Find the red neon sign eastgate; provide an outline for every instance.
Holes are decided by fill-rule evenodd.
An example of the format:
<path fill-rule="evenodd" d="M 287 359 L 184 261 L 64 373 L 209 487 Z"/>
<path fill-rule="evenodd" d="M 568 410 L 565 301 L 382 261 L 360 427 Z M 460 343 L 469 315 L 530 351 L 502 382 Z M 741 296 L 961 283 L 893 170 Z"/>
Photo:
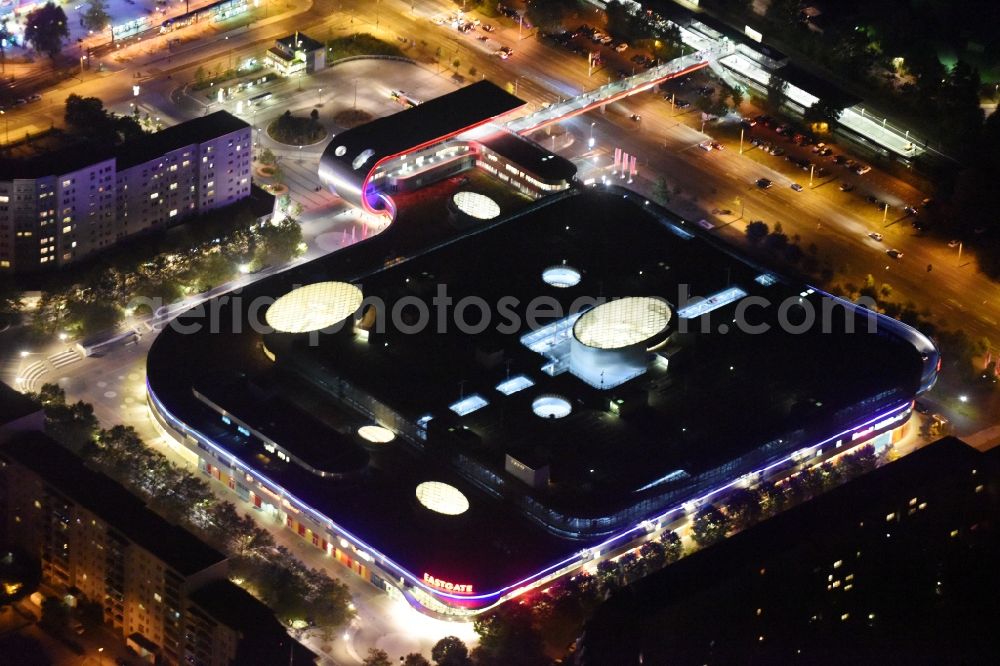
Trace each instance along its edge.
<path fill-rule="evenodd" d="M 434 587 L 445 590 L 449 592 L 461 594 L 473 594 L 473 585 L 469 584 L 457 584 L 436 578 L 427 573 L 423 573 L 423 578 L 424 582 Z"/>

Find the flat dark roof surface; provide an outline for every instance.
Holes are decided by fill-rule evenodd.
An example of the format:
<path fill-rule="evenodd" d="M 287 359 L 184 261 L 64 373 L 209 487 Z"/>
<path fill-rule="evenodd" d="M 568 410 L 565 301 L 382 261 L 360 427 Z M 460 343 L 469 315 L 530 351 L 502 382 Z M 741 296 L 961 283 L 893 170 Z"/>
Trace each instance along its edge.
<path fill-rule="evenodd" d="M 275 40 L 288 48 L 295 49 L 300 49 L 308 52 L 318 50 L 324 48 L 324 44 L 300 32 L 295 33 Z"/>
<path fill-rule="evenodd" d="M 486 230 L 425 251 L 417 233 L 442 222 L 425 207 L 412 217 L 404 207 L 390 229 L 371 239 L 244 288 L 242 304 L 258 296 L 277 297 L 300 285 L 329 280 L 357 281 L 366 296 L 380 296 L 390 305 L 405 295 L 429 300 L 442 283 L 455 302 L 471 294 L 495 304 L 502 295 L 518 298 L 522 325 L 513 335 L 466 335 L 449 326 L 447 334 L 390 332 L 371 345 L 348 335 L 321 336 L 316 346 L 293 336 L 267 335 L 267 345 L 280 359 L 276 366 L 264 357 L 259 334 L 228 332 L 181 335 L 169 329 L 160 334 L 148 356 L 150 389 L 173 413 L 419 577 L 423 573 L 492 590 L 577 551 L 588 543 L 554 536 L 526 518 L 512 501 L 484 493 L 446 461 L 459 450 L 543 504 L 575 516 L 602 516 L 659 492 L 689 493 L 684 483 L 660 482 L 649 492 L 641 489 L 678 469 L 692 475 L 718 468 L 745 454 L 753 462 L 761 445 L 792 432 L 777 448 L 818 441 L 836 423 L 869 418 L 875 410 L 912 398 L 920 379 L 921 357 L 912 347 L 885 336 L 844 333 L 787 335 L 774 328 L 766 335 L 689 333 L 673 340 L 669 368 L 651 366 L 647 373 L 615 389 L 603 392 L 566 373 L 554 377 L 541 370 L 547 359 L 522 345 L 519 338 L 527 329 L 523 309 L 535 296 L 547 296 L 566 308 L 579 297 L 660 295 L 675 305 L 680 284 L 687 284 L 691 296 L 710 296 L 733 285 L 776 302 L 799 296 L 802 285 L 779 281 L 767 287 L 757 281 L 763 270 L 725 252 L 701 235 L 673 232 L 665 215 L 619 193 L 588 190 L 560 198 Z M 241 443 L 190 391 L 211 373 L 269 377 L 285 395 L 310 394 L 316 412 L 345 404 L 345 390 L 372 397 L 367 407 L 391 420 L 387 407 L 410 423 L 431 414 L 430 429 L 463 443 L 443 443 L 430 431 L 427 452 L 420 453 L 399 438 L 388 446 L 368 447 L 372 459 L 362 483 L 341 484 L 322 479 L 295 465 L 261 467 L 254 448 Z M 430 513 L 414 500 L 415 485 L 428 480 L 446 481 L 470 498 L 470 511 L 455 518 Z M 552 486 L 535 494 L 503 472 L 504 455 L 512 450 L 551 464 Z M 532 413 L 531 401 L 547 392 L 567 397 L 574 410 L 567 418 L 546 421 Z M 542 282 L 542 270 L 565 261 L 584 276 L 578 286 L 559 290 Z M 482 394 L 490 405 L 461 418 L 448 409 L 461 395 Z M 608 413 L 609 399 L 639 395 L 647 404 L 620 418 Z M 506 397 L 494 387 L 508 375 L 526 374 L 535 385 Z M 358 413 L 342 418 L 342 433 L 372 421 Z M 713 327 L 732 318 L 733 305 L 712 313 Z M 484 352 L 499 352 L 499 362 L 486 362 Z M 232 321 L 226 304 L 218 320 Z M 760 313 L 770 322 L 778 307 Z"/>
<path fill-rule="evenodd" d="M 861 99 L 845 91 L 828 80 L 813 74 L 796 64 L 788 64 L 772 73 L 774 75 L 816 96 L 822 101 L 827 101 L 841 109 L 846 109 L 862 101 Z"/>
<path fill-rule="evenodd" d="M 529 172 L 548 182 L 571 181 L 577 170 L 575 165 L 567 159 L 549 152 L 541 146 L 510 132 L 500 131 L 480 139 L 479 141 L 512 162 L 522 167 Z"/>
<path fill-rule="evenodd" d="M 210 114 L 193 119 L 123 144 L 115 150 L 117 157 L 117 169 L 120 171 L 154 159 L 166 153 L 194 143 L 199 143 L 214 139 L 226 134 L 249 128 L 249 124 L 224 110 L 220 110 Z"/>
<path fill-rule="evenodd" d="M 0 454 L 13 460 L 32 471 L 63 495 L 94 513 L 109 525 L 183 575 L 191 575 L 225 560 L 225 556 L 180 527 L 169 523 L 150 509 L 137 497 L 113 480 L 85 466 L 80 459 L 43 433 L 25 433 L 0 447 Z"/>
<path fill-rule="evenodd" d="M 27 396 L 4 383 L 0 381 L 0 426 L 42 410 L 42 406 L 37 403 Z"/>
<path fill-rule="evenodd" d="M 70 146 L 29 158 L 8 158 L 0 159 L 0 180 L 31 179 L 68 174 L 91 165 L 114 157 L 115 153 L 113 147 L 96 145 L 86 142 L 82 142 Z"/>
<path fill-rule="evenodd" d="M 701 634 L 715 631 L 703 623 L 709 618 L 717 623 L 719 636 L 733 639 L 715 658 L 727 664 L 738 651 L 741 662 L 775 663 L 774 656 L 784 648 L 783 662 L 795 655 L 795 648 L 815 648 L 829 641 L 847 640 L 834 655 L 800 654 L 804 663 L 874 663 L 845 657 L 845 650 L 869 650 L 868 657 L 890 655 L 899 663 L 987 663 L 968 659 L 969 638 L 979 638 L 974 649 L 999 641 L 990 617 L 995 601 L 992 585 L 977 600 L 962 596 L 963 586 L 980 582 L 975 573 L 963 582 L 956 565 L 969 550 L 969 525 L 979 519 L 969 505 L 980 501 L 981 513 L 996 518 L 999 448 L 983 453 L 950 436 L 930 444 L 683 559 L 613 595 L 587 625 L 589 664 L 600 664 L 611 655 L 625 663 L 642 651 L 652 663 L 703 663 L 710 643 Z M 912 593 L 945 622 L 938 633 L 899 643 L 899 624 L 928 621 L 931 616 L 912 617 L 905 601 Z M 997 553 L 996 527 L 988 518 L 980 527 L 979 555 L 988 542 Z M 842 612 L 858 623 L 870 613 L 877 615 L 874 637 L 856 624 L 840 630 Z M 669 633 L 685 636 L 687 628 L 670 620 L 688 618 L 699 638 L 672 642 Z M 746 653 L 733 646 L 753 644 L 762 631 L 768 634 L 759 654 Z M 966 612 L 977 628 L 960 640 L 953 632 L 971 630 L 960 617 Z M 759 605 L 765 605 L 762 624 L 746 632 Z M 989 560 L 976 564 L 996 580 L 995 562 Z M 848 597 L 837 587 L 853 580 L 856 590 Z M 943 592 L 933 593 L 935 578 L 947 581 Z M 981 483 L 987 488 L 977 501 L 975 487 Z M 916 662 L 899 653 L 913 650 Z M 989 608 L 964 605 L 973 600 Z M 732 615 L 738 628 L 726 623 Z M 792 636 L 801 630 L 801 643 Z M 886 520 L 890 512 L 902 515 Z M 954 528 L 963 535 L 948 535 Z M 835 577 L 838 585 L 827 587 Z"/>
<path fill-rule="evenodd" d="M 482 80 L 452 92 L 390 115 L 379 118 L 339 134 L 331 141 L 327 151 L 337 146 L 345 146 L 348 160 L 368 149 L 373 151 L 374 159 L 364 163 L 364 169 L 370 169 L 378 159 L 410 150 L 477 125 L 521 107 L 526 103 L 488 81 Z"/>

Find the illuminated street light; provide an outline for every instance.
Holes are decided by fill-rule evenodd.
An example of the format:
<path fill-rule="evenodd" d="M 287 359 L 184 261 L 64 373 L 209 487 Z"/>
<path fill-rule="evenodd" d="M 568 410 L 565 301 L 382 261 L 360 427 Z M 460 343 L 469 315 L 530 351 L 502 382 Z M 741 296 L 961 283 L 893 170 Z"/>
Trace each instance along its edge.
<path fill-rule="evenodd" d="M 20 353 L 21 358 L 24 358 L 30 355 L 31 352 L 26 350 L 21 350 Z"/>
<path fill-rule="evenodd" d="M 968 401 L 968 396 L 963 394 L 958 397 L 959 401 L 963 403 L 967 403 Z"/>

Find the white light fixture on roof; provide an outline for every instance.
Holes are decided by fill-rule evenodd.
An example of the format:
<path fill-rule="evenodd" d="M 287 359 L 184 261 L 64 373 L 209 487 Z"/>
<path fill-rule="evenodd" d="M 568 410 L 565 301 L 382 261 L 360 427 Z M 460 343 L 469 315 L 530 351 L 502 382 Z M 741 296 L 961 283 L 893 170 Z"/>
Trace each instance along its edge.
<path fill-rule="evenodd" d="M 459 416 L 464 416 L 477 410 L 487 405 L 488 401 L 478 394 L 471 394 L 448 407 Z"/>
<path fill-rule="evenodd" d="M 564 265 L 557 265 L 545 269 L 542 273 L 542 277 L 543 281 L 551 286 L 558 288 L 567 288 L 577 285 L 581 280 L 581 273 L 576 269 L 572 267 Z"/>
<path fill-rule="evenodd" d="M 572 410 L 571 405 L 567 399 L 561 396 L 555 395 L 543 395 L 532 401 L 532 410 L 537 416 L 548 419 L 555 419 L 562 418 L 570 414 Z"/>
<path fill-rule="evenodd" d="M 427 509 L 445 515 L 459 515 L 467 511 L 470 505 L 468 500 L 463 493 L 453 486 L 442 482 L 430 481 L 418 484 L 415 491 L 417 500 Z"/>
<path fill-rule="evenodd" d="M 534 382 L 525 375 L 517 375 L 502 382 L 496 386 L 497 390 L 505 395 L 509 395 L 533 386 Z"/>

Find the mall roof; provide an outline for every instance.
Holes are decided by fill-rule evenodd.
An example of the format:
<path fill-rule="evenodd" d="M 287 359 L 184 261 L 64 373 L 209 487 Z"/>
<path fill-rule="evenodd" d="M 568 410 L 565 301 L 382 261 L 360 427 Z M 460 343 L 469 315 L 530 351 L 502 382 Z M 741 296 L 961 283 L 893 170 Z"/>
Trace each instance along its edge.
<path fill-rule="evenodd" d="M 280 359 L 276 367 L 262 355 L 260 337 L 249 332 L 181 335 L 167 328 L 156 340 L 148 358 L 150 388 L 177 416 L 256 466 L 255 452 L 235 443 L 214 414 L 208 415 L 191 397 L 191 386 L 204 379 L 207 371 L 268 377 L 285 396 L 312 395 L 312 413 L 344 402 L 413 422 L 430 414 L 427 445 L 435 456 L 460 449 L 466 460 L 503 476 L 504 453 L 522 453 L 534 463 L 550 462 L 552 484 L 542 492 L 512 485 L 545 505 L 575 516 L 602 516 L 650 496 L 641 490 L 653 483 L 653 493 L 674 491 L 673 480 L 715 469 L 792 430 L 801 438 L 820 422 L 849 416 L 863 398 L 911 398 L 919 378 L 920 356 L 911 348 L 884 336 L 752 334 L 704 335 L 695 330 L 668 343 L 669 371 L 655 365 L 646 374 L 610 391 L 601 391 L 566 373 L 552 377 L 542 369 L 547 359 L 522 344 L 525 308 L 537 295 L 552 298 L 566 310 L 580 296 L 662 296 L 675 305 L 679 286 L 688 284 L 691 295 L 712 295 L 737 284 L 748 293 L 777 300 L 799 297 L 801 286 L 780 281 L 767 287 L 757 279 L 763 270 L 728 253 L 696 233 L 679 233 L 679 225 L 637 199 L 590 190 L 554 200 L 518 217 L 428 251 L 414 241 L 414 231 L 448 222 L 426 202 L 409 218 L 405 206 L 387 232 L 244 288 L 243 304 L 258 296 L 276 297 L 299 285 L 328 280 L 351 280 L 389 304 L 409 295 L 429 300 L 441 284 L 455 301 L 472 294 L 495 304 L 502 297 L 515 297 L 522 325 L 514 334 L 464 334 L 451 325 L 446 334 L 392 332 L 365 343 L 350 335 L 321 336 L 316 345 L 279 335 L 266 335 L 266 344 Z M 474 577 L 479 585 L 505 584 L 583 545 L 548 533 L 526 518 L 511 500 L 491 496 L 430 454 L 420 454 L 400 438 L 370 452 L 372 461 L 362 483 L 329 483 L 294 465 L 267 467 L 265 475 L 420 576 L 423 571 L 456 581 Z M 414 486 L 428 480 L 448 482 L 468 497 L 471 509 L 458 517 L 431 516 L 414 502 Z M 532 412 L 532 401 L 541 394 L 565 396 L 573 412 L 561 419 L 542 419 Z M 541 271 L 564 261 L 584 275 L 579 285 L 559 290 L 542 282 Z M 495 387 L 507 377 L 524 374 L 535 385 L 507 396 Z M 460 417 L 450 407 L 461 398 L 477 394 L 488 404 Z M 617 398 L 636 408 L 620 418 L 609 413 L 608 402 Z M 360 414 L 341 416 L 345 430 L 372 422 Z M 735 305 L 717 311 L 712 322 L 729 322 Z M 226 304 L 219 321 L 232 321 Z"/>
<path fill-rule="evenodd" d="M 450 93 L 424 102 L 391 115 L 379 118 L 336 135 L 331 141 L 326 151 L 327 155 L 342 145 L 351 159 L 360 152 L 369 149 L 373 151 L 373 158 L 364 165 L 369 169 L 378 159 L 412 150 L 416 147 L 448 137 L 521 107 L 525 102 L 501 89 L 490 81 L 482 80 Z"/>
<path fill-rule="evenodd" d="M 81 459 L 43 433 L 32 432 L 19 435 L 0 447 L 0 455 L 13 460 L 35 473 L 56 490 L 96 515 L 110 526 L 184 576 L 195 574 L 225 560 L 226 556 L 212 548 L 185 530 L 168 522 L 151 510 L 136 496 L 112 479 L 87 467 Z"/>
<path fill-rule="evenodd" d="M 477 139 L 481 143 L 526 171 L 544 181 L 552 183 L 561 181 L 570 182 L 576 173 L 576 167 L 570 160 L 552 153 L 541 146 L 505 130 L 501 130 L 493 134 Z"/>

